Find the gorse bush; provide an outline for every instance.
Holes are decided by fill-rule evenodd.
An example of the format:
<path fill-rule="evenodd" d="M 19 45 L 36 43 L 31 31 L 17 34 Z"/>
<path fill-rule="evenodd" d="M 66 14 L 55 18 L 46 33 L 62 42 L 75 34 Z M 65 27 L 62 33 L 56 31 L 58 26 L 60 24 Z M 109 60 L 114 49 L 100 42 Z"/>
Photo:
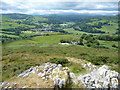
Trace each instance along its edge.
<path fill-rule="evenodd" d="M 109 61 L 109 57 L 103 56 L 95 56 L 97 57 L 92 57 L 87 61 L 89 61 L 96 65 L 102 65 L 106 63 L 109 63 L 110 59 Z"/>
<path fill-rule="evenodd" d="M 51 58 L 50 61 L 51 63 L 62 64 L 63 66 L 67 66 L 71 65 L 71 61 L 70 63 L 67 59 L 63 58 Z"/>
<path fill-rule="evenodd" d="M 113 43 L 112 47 L 117 48 L 118 48 L 118 46 L 114 44 Z"/>

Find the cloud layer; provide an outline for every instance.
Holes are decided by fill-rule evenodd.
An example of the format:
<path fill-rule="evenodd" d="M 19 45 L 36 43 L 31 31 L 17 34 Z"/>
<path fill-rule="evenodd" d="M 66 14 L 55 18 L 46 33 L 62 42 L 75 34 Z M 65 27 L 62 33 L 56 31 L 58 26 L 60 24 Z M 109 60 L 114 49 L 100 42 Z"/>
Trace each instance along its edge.
<path fill-rule="evenodd" d="M 116 2 L 107 2 L 109 1 L 111 0 L 104 0 L 104 2 L 91 2 L 94 0 L 89 0 L 89 3 L 88 0 L 84 0 L 84 2 L 81 1 L 83 0 L 76 0 L 72 1 L 74 0 L 69 0 L 69 2 L 67 2 L 68 0 L 65 2 L 62 0 L 48 0 L 47 2 L 42 0 L 3 0 L 1 3 L 1 8 L 0 13 L 16 13 L 33 14 L 41 15 L 46 14 L 51 14 L 68 13 L 77 13 L 81 14 L 79 13 L 85 14 L 83 13 L 88 14 L 86 13 L 93 14 L 110 15 L 114 15 L 118 13 L 118 3 Z M 95 0 L 93 1 L 97 1 L 99 0 Z M 116 1 L 118 0 L 114 0 Z"/>

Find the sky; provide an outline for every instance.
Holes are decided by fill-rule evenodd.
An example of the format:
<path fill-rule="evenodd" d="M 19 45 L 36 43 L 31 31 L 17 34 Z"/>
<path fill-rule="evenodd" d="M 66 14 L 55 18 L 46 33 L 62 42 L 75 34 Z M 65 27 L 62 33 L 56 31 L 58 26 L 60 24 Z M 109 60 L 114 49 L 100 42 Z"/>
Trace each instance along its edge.
<path fill-rule="evenodd" d="M 1 14 L 6 13 L 4 14 L 9 13 L 20 13 L 33 15 L 37 15 L 52 14 L 59 14 L 63 13 L 62 14 L 68 13 L 85 14 L 91 14 L 108 15 L 116 15 L 118 12 L 118 1 L 120 0 L 2 0 L 1 3 L 0 8 L 0 12 Z"/>

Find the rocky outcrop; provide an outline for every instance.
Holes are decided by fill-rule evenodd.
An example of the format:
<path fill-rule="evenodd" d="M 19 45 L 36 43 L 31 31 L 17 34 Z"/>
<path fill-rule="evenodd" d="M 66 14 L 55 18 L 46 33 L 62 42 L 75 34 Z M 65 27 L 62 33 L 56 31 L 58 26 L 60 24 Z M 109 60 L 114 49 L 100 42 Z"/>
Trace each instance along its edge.
<path fill-rule="evenodd" d="M 87 74 L 78 76 L 78 78 L 74 73 L 70 72 L 70 71 L 68 67 L 64 67 L 60 64 L 56 65 L 58 64 L 48 63 L 50 62 L 46 63 L 45 63 L 39 66 L 33 67 L 32 67 L 29 69 L 18 75 L 18 77 L 26 78 L 27 77 L 31 74 L 37 73 L 35 74 L 42 79 L 44 81 L 50 80 L 54 82 L 54 87 L 57 88 L 63 88 L 72 83 L 72 85 L 78 85 L 78 87 L 81 83 L 85 86 L 83 87 L 90 88 L 116 88 L 118 87 L 118 83 L 119 73 L 111 70 L 110 69 L 108 66 L 104 65 L 100 67 L 99 68 L 91 64 L 92 63 L 83 64 L 81 65 L 85 68 L 87 68 L 91 71 Z M 11 88 L 10 84 L 6 82 L 2 82 L 0 85 L 0 87 Z M 14 87 L 18 87 L 19 84 L 14 83 L 13 86 Z M 24 86 L 23 88 L 25 88 Z"/>
<path fill-rule="evenodd" d="M 18 77 L 25 77 L 29 75 L 30 74 L 32 74 L 38 71 L 38 66 L 34 67 L 32 66 L 31 68 L 18 75 Z"/>
<path fill-rule="evenodd" d="M 39 74 L 38 72 L 38 76 L 40 76 L 43 80 L 52 79 L 54 82 L 55 87 L 57 87 L 61 88 L 65 86 L 67 81 L 68 77 L 69 68 L 67 67 L 62 67 L 62 65 L 60 64 L 56 65 L 58 64 L 46 63 L 40 67 L 44 68 L 43 69 Z"/>
<path fill-rule="evenodd" d="M 117 88 L 118 87 L 118 83 L 119 73 L 114 71 L 110 70 L 108 66 L 103 65 L 103 66 L 97 69 L 92 71 L 91 73 L 83 75 L 81 75 L 78 77 L 78 81 L 79 79 L 85 87 L 92 88 Z"/>
<path fill-rule="evenodd" d="M 24 77 L 39 70 L 40 71 L 41 69 L 41 72 L 38 73 L 38 77 L 39 75 L 43 80 L 52 79 L 54 81 L 54 85 L 59 87 L 60 88 L 64 87 L 69 80 L 74 84 L 79 84 L 79 81 L 83 83 L 82 84 L 86 87 L 91 88 L 117 88 L 118 86 L 118 81 L 119 73 L 114 71 L 110 70 L 108 66 L 104 65 L 103 66 L 99 68 L 94 65 L 90 64 L 92 63 L 83 64 L 81 65 L 85 68 L 88 68 L 90 71 L 90 73 L 83 75 L 78 76 L 80 77 L 76 77 L 74 73 L 70 72 L 69 73 L 69 68 L 67 67 L 62 67 L 62 65 L 60 64 L 56 65 L 58 64 L 46 63 L 42 65 L 38 67 L 38 66 L 33 68 L 33 67 L 31 68 L 19 75 L 20 76 Z"/>
<path fill-rule="evenodd" d="M 66 84 L 69 76 L 70 77 L 69 75 L 68 77 L 69 68 L 68 67 L 64 67 L 60 64 L 56 65 L 58 64 L 48 63 L 50 62 L 43 64 L 39 66 L 33 67 L 32 67 L 29 69 L 18 75 L 18 77 L 23 77 L 24 78 L 33 73 L 38 72 L 40 73 L 36 74 L 44 80 L 52 79 L 54 83 L 55 87 L 63 88 L 65 85 L 66 87 Z"/>

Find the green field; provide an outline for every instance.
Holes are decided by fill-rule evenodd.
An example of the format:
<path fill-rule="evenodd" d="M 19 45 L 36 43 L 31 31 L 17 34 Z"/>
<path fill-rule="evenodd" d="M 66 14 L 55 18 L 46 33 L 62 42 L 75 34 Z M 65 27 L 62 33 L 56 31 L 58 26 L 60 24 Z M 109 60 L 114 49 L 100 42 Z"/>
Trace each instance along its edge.
<path fill-rule="evenodd" d="M 34 46 L 32 45 L 37 44 L 39 46 L 44 46 L 45 47 L 49 45 L 52 45 L 60 43 L 60 40 L 64 38 L 69 38 L 73 36 L 74 35 L 52 35 L 50 36 L 40 36 L 34 37 L 30 39 L 26 40 L 20 40 L 6 44 L 6 46 L 16 48 L 16 46 L 19 47 L 29 46 L 31 45 Z"/>
<path fill-rule="evenodd" d="M 111 46 L 114 45 L 118 46 L 118 41 L 109 41 L 99 40 L 100 44 L 111 49 L 113 49 L 115 48 Z"/>
<path fill-rule="evenodd" d="M 63 30 L 69 33 L 76 34 L 80 34 L 85 33 L 87 32 L 77 31 L 72 28 L 68 28 Z"/>
<path fill-rule="evenodd" d="M 113 26 L 111 26 L 105 25 L 101 27 L 103 28 L 97 30 L 105 31 L 107 33 L 111 33 L 109 34 L 116 33 L 117 30 L 116 30 L 118 27 L 117 23 L 113 23 Z"/>
<path fill-rule="evenodd" d="M 95 28 L 98 30 L 103 31 L 110 34 L 115 34 L 118 28 L 118 23 L 114 23 L 113 21 L 109 21 L 109 24 L 111 25 L 103 25 L 102 28 L 98 29 L 99 28 Z M 98 20 L 100 21 L 97 20 L 89 23 L 86 24 L 92 25 L 96 25 L 100 22 L 104 23 L 105 22 L 107 21 L 103 20 Z"/>

